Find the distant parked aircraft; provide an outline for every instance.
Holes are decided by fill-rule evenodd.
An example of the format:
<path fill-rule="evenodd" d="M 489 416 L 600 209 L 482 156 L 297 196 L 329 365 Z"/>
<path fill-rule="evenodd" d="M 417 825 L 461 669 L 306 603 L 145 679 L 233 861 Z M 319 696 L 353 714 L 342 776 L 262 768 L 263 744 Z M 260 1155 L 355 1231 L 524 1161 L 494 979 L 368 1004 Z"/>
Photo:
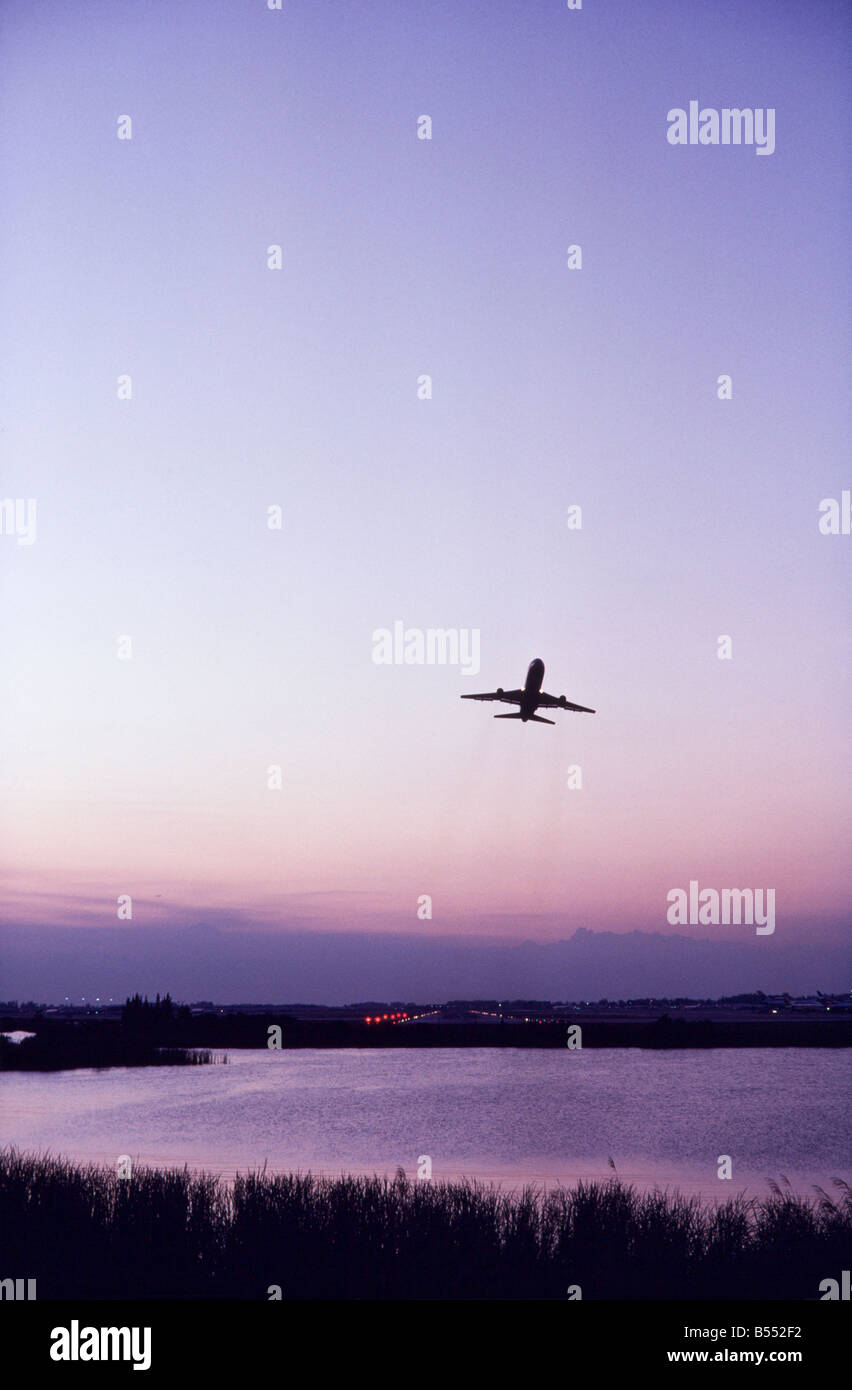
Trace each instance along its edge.
<path fill-rule="evenodd" d="M 459 698 L 467 699 L 502 702 L 520 705 L 520 710 L 515 713 L 496 715 L 495 718 L 516 719 L 554 724 L 556 721 L 539 716 L 534 712 L 540 707 L 564 709 L 569 711 L 595 713 L 593 709 L 569 702 L 564 695 L 558 698 L 541 691 L 545 670 L 544 662 L 538 658 L 532 661 L 528 669 L 524 689 L 505 691 L 500 687 L 493 693 L 471 694 L 463 695 Z"/>

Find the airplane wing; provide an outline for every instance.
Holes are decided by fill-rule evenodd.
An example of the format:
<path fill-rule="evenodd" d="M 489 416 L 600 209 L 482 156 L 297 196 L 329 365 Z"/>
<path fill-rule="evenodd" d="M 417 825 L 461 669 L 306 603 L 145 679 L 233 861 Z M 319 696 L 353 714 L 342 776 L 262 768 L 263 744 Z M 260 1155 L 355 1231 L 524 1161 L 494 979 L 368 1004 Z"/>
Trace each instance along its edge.
<path fill-rule="evenodd" d="M 553 708 L 559 708 L 571 711 L 595 713 L 595 710 L 568 701 L 563 697 L 555 697 L 542 691 L 538 697 L 538 705 Z"/>
<path fill-rule="evenodd" d="M 505 691 L 500 689 L 496 692 L 473 694 L 464 694 L 459 698 L 489 701 L 498 701 L 517 704 L 521 704 L 523 693 L 521 690 Z"/>

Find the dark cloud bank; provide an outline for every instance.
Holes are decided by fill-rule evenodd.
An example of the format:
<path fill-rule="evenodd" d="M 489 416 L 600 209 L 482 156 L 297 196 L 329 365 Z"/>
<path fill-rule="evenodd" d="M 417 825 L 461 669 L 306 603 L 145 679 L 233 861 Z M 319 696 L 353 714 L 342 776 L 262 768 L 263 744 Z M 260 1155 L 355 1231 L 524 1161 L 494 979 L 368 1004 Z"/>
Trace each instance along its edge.
<path fill-rule="evenodd" d="M 124 997 L 128 992 L 168 992 L 184 1000 L 340 1003 L 371 999 L 430 1000 L 471 997 L 577 999 L 676 996 L 709 997 L 748 991 L 810 993 L 819 988 L 833 993 L 850 987 L 850 951 L 840 944 L 787 944 L 778 936 L 736 941 L 647 932 L 617 933 L 579 929 L 566 939 L 542 943 L 526 941 L 512 943 L 467 937 L 241 928 L 205 923 L 153 928 L 128 923 L 110 928 L 6 926 L 0 936 L 0 998 L 59 1000 L 66 996 Z"/>

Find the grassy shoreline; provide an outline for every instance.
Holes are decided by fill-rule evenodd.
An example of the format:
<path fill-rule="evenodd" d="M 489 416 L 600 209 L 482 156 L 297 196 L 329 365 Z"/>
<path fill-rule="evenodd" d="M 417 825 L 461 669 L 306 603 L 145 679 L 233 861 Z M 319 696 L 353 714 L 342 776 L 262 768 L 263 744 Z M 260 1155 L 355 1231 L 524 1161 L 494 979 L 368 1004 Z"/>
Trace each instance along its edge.
<path fill-rule="evenodd" d="M 239 1015 L 157 1019 L 141 1030 L 112 1021 L 59 1021 L 40 1018 L 0 1017 L 0 1032 L 18 1030 L 35 1032 L 37 1037 L 15 1045 L 0 1038 L 0 1071 L 11 1069 L 57 1070 L 78 1066 L 155 1065 L 179 1064 L 179 1050 L 201 1049 L 210 1052 L 268 1049 L 270 1027 L 279 1028 L 281 1050 L 325 1049 L 486 1048 L 565 1049 L 568 1023 L 532 1025 L 509 1023 L 370 1025 L 363 1021 L 328 1020 L 310 1021 L 272 1013 L 264 1015 Z M 635 1048 L 658 1050 L 791 1047 L 844 1048 L 852 1046 L 852 1018 L 799 1019 L 687 1020 L 665 1016 L 644 1020 L 587 1020 L 578 1015 L 584 1049 Z M 158 1049 L 169 1048 L 170 1057 L 163 1056 Z"/>
<path fill-rule="evenodd" d="M 232 1186 L 213 1175 L 140 1167 L 123 1180 L 111 1169 L 6 1149 L 0 1153 L 0 1245 L 2 1274 L 36 1277 L 39 1299 L 213 1298 L 267 1300 L 274 1285 L 289 1299 L 567 1299 L 569 1286 L 580 1286 L 583 1299 L 820 1299 L 819 1283 L 848 1267 L 852 1230 L 852 1188 L 837 1178 L 833 1197 L 818 1188 L 813 1199 L 777 1189 L 766 1199 L 733 1198 L 716 1206 L 672 1192 L 638 1192 L 616 1178 L 542 1192 L 532 1188 L 510 1193 L 485 1183 L 351 1177 L 332 1179 L 303 1174 L 271 1175 L 262 1171 L 238 1175 Z"/>
<path fill-rule="evenodd" d="M 15 1043 L 0 1035 L 0 1072 L 23 1071 L 49 1072 L 86 1068 L 157 1066 L 186 1066 L 209 1065 L 228 1059 L 215 1056 L 211 1050 L 175 1047 L 171 1048 L 124 1036 L 117 1031 L 108 1034 L 75 1033 L 68 1029 L 64 1034 L 44 1033 Z"/>

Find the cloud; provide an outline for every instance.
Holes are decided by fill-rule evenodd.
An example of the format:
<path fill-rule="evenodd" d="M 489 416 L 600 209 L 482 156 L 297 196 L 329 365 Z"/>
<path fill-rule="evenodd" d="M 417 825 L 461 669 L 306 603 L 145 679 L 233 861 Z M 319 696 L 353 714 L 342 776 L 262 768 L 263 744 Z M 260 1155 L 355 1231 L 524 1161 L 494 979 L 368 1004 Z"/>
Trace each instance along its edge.
<path fill-rule="evenodd" d="M 45 1001 L 94 996 L 122 998 L 130 992 L 169 992 L 181 1000 L 211 999 L 218 1002 L 341 1003 L 370 999 L 435 1000 L 458 997 L 616 998 L 673 995 L 704 997 L 761 989 L 771 992 L 838 991 L 848 986 L 848 950 L 841 945 L 788 944 L 776 937 L 735 941 L 636 931 L 622 933 L 577 929 L 570 938 L 552 941 L 511 941 L 425 933 L 338 931 L 295 919 L 274 931 L 258 928 L 236 910 L 211 910 L 174 917 L 167 927 L 118 922 L 102 927 L 7 924 L 0 934 L 0 974 L 4 996 Z"/>

